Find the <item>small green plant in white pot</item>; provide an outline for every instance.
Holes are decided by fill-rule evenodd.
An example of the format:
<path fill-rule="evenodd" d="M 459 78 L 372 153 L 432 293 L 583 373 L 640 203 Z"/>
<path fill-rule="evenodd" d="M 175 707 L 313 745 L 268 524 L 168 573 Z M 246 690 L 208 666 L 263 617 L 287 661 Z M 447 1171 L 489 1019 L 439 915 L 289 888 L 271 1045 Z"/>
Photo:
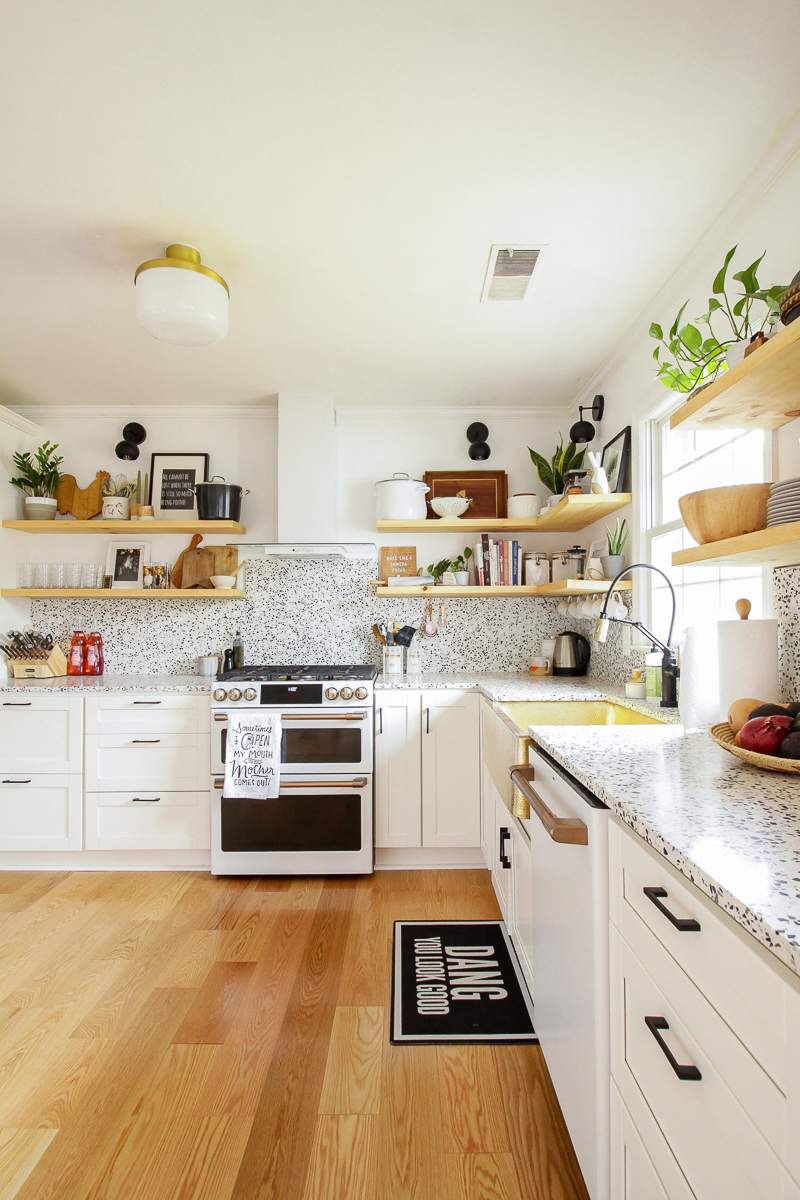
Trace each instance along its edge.
<path fill-rule="evenodd" d="M 473 554 L 473 549 L 466 545 L 463 552 L 451 561 L 451 568 L 454 572 L 457 585 L 469 585 L 469 560 Z"/>
<path fill-rule="evenodd" d="M 35 451 L 35 458 L 28 450 L 24 453 L 14 453 L 12 462 L 19 474 L 10 480 L 11 484 L 21 490 L 24 494 L 25 517 L 29 520 L 49 520 L 55 518 L 57 506 L 55 495 L 60 479 L 59 469 L 64 457 L 56 454 L 58 446 L 47 441 Z"/>
<path fill-rule="evenodd" d="M 624 518 L 621 523 L 618 517 L 614 531 L 606 525 L 606 531 L 608 554 L 600 558 L 601 564 L 605 578 L 611 580 L 623 570 L 626 561 L 623 551 L 628 537 L 627 524 Z"/>

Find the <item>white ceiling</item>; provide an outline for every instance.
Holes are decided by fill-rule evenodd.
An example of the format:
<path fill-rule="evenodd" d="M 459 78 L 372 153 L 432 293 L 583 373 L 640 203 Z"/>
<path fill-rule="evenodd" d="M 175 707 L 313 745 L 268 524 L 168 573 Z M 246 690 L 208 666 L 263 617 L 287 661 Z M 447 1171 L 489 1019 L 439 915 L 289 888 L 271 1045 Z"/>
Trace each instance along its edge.
<path fill-rule="evenodd" d="M 762 11 L 741 0 L 568 0 L 559 4 L 528 0 L 87 0 L 7 0 L 1 5 L 3 54 L 0 195 L 0 402 L 20 403 L 259 403 L 281 391 L 333 390 L 342 404 L 566 405 L 695 243 L 800 105 L 800 4 L 778 0 Z M 133 269 L 173 239 L 193 243 L 231 285 L 231 333 L 217 346 L 192 349 L 157 343 L 137 325 L 134 314 Z M 492 242 L 548 243 L 525 304 L 478 303 Z"/>

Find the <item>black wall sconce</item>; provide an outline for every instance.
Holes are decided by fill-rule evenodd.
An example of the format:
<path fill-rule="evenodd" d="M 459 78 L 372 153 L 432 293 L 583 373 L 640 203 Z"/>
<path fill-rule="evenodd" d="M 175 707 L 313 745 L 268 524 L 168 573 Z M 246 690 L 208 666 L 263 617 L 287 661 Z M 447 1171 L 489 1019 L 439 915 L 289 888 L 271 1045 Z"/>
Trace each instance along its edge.
<path fill-rule="evenodd" d="M 146 439 L 147 434 L 145 429 L 140 423 L 130 422 L 123 428 L 121 441 L 116 445 L 115 450 L 116 457 L 122 460 L 133 461 L 139 458 L 139 447 Z"/>
<path fill-rule="evenodd" d="M 583 412 L 590 406 L 579 406 L 580 419 L 570 428 L 570 440 L 577 444 L 585 444 L 591 442 L 595 436 L 595 428 L 590 422 L 583 419 Z M 591 409 L 591 414 L 594 421 L 601 422 L 604 411 L 604 396 L 599 394 L 594 397 Z"/>
<path fill-rule="evenodd" d="M 487 426 L 480 422 L 472 422 L 465 433 L 470 444 L 468 453 L 471 460 L 484 461 L 490 457 L 491 451 L 487 441 L 489 433 Z"/>

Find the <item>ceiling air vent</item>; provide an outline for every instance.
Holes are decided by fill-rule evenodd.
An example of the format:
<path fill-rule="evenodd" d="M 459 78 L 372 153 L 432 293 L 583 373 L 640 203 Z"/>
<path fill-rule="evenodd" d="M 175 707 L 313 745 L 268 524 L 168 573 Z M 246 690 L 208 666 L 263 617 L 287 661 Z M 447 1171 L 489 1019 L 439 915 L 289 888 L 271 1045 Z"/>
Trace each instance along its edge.
<path fill-rule="evenodd" d="M 544 246 L 520 246 L 494 245 L 492 247 L 481 297 L 481 301 L 521 301 L 525 299 L 529 284 L 538 260 Z"/>

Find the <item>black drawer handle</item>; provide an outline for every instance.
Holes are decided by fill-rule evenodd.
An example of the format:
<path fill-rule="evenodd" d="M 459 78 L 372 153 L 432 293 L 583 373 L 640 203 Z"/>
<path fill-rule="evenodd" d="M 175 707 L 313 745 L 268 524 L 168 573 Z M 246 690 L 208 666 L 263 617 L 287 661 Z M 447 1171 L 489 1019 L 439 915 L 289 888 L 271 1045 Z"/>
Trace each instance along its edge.
<path fill-rule="evenodd" d="M 6 784 L 15 785 L 28 784 L 32 782 L 32 779 L 18 780 L 4 779 L 1 783 Z"/>
<path fill-rule="evenodd" d="M 159 797 L 150 798 L 146 797 L 133 797 L 131 802 L 159 802 L 161 798 Z"/>
<path fill-rule="evenodd" d="M 160 739 L 133 739 L 133 744 L 156 744 L 160 742 Z"/>
<path fill-rule="evenodd" d="M 3 706 L 15 706 L 20 707 L 31 706 L 31 702 L 3 702 Z"/>
<path fill-rule="evenodd" d="M 506 840 L 510 839 L 510 832 L 508 828 L 501 828 L 499 832 L 500 836 L 499 841 L 499 859 L 502 865 L 503 869 L 511 869 L 511 860 L 504 854 Z"/>
<path fill-rule="evenodd" d="M 660 900 L 668 897 L 668 892 L 662 887 L 644 887 L 643 892 L 662 914 L 681 932 L 701 932 L 701 924 L 693 918 L 677 918 Z"/>
<path fill-rule="evenodd" d="M 159 705 L 163 702 L 161 700 L 145 701 L 141 700 L 137 700 L 132 703 L 135 705 Z"/>
<path fill-rule="evenodd" d="M 699 1081 L 703 1078 L 697 1066 L 693 1064 L 681 1064 L 677 1061 L 659 1032 L 661 1030 L 669 1030 L 669 1025 L 666 1019 L 662 1017 L 645 1016 L 644 1021 L 678 1078 L 683 1081 Z"/>

